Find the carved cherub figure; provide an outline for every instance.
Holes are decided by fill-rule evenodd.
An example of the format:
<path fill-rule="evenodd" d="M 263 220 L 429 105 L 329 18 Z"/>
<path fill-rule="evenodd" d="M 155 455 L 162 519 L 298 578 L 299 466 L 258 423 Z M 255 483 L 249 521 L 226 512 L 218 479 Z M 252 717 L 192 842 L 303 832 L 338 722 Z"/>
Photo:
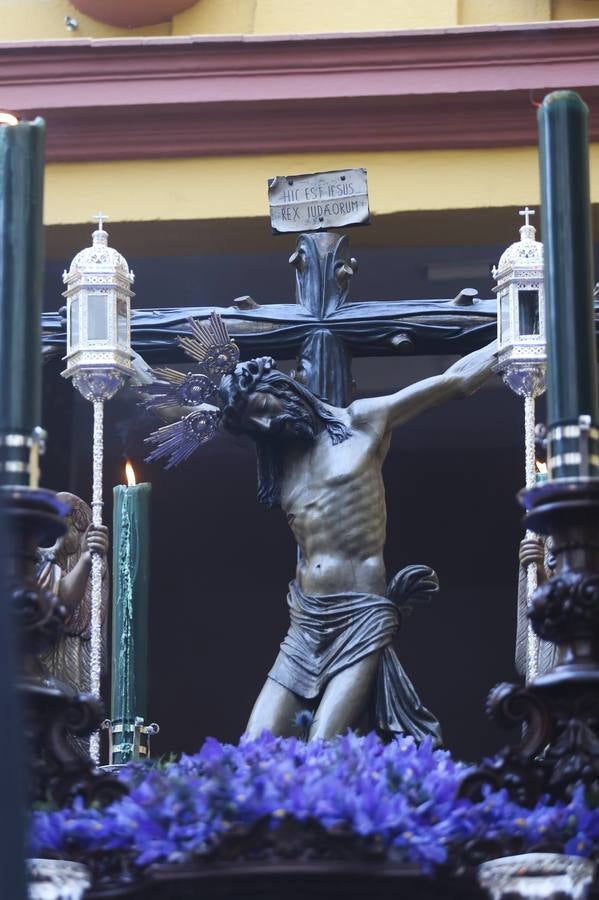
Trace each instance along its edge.
<path fill-rule="evenodd" d="M 63 492 L 58 494 L 58 498 L 70 506 L 70 512 L 66 520 L 67 530 L 51 548 L 39 548 L 37 577 L 40 585 L 58 596 L 66 610 L 66 616 L 63 633 L 41 660 L 49 674 L 76 692 L 90 692 L 91 685 L 91 552 L 97 552 L 106 560 L 108 549 L 108 530 L 106 526 L 93 527 L 91 510 L 87 503 L 71 493 Z M 105 627 L 109 589 L 107 565 L 104 563 L 101 618 L 103 631 Z"/>

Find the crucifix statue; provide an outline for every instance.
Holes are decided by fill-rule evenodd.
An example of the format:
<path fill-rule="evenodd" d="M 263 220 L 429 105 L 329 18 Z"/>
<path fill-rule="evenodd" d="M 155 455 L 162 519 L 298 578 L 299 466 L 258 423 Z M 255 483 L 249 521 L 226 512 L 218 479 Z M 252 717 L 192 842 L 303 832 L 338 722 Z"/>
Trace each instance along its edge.
<path fill-rule="evenodd" d="M 290 734 L 296 714 L 308 704 L 315 711 L 309 737 L 323 739 L 364 724 L 385 733 L 409 733 L 420 739 L 428 735 L 440 742 L 440 730 L 434 717 L 423 707 L 391 644 L 399 625 L 401 605 L 409 605 L 413 595 L 436 588 L 436 575 L 427 567 L 409 566 L 387 584 L 383 555 L 386 520 L 385 494 L 381 468 L 390 444 L 391 432 L 424 410 L 446 400 L 473 392 L 491 373 L 494 362 L 493 345 L 471 353 L 445 372 L 385 397 L 360 399 L 343 408 L 326 403 L 275 369 L 269 357 L 240 364 L 222 379 L 219 390 L 224 428 L 247 434 L 255 440 L 258 457 L 258 498 L 272 506 L 281 505 L 299 547 L 298 566 L 287 597 L 290 619 L 289 630 L 252 712 L 247 730 L 253 736 L 266 729 L 276 734 Z"/>
<path fill-rule="evenodd" d="M 150 459 L 166 458 L 169 466 L 183 461 L 222 425 L 228 432 L 248 434 L 255 442 L 258 464 L 258 499 L 269 506 L 282 508 L 299 547 L 297 570 L 288 592 L 290 627 L 250 717 L 246 731 L 253 736 L 266 729 L 281 735 L 293 733 L 296 715 L 308 706 L 315 712 L 309 737 L 326 739 L 350 727 L 375 727 L 383 733 L 404 733 L 441 740 L 438 722 L 421 703 L 391 644 L 399 625 L 401 607 L 438 588 L 436 576 L 427 566 L 409 566 L 387 584 L 383 555 L 387 511 L 381 470 L 393 431 L 424 410 L 446 400 L 473 392 L 492 372 L 495 345 L 474 351 L 445 372 L 385 397 L 360 399 L 346 405 L 349 388 L 349 367 L 343 342 L 323 325 L 305 337 L 300 354 L 301 381 L 280 372 L 269 355 L 238 363 L 239 353 L 219 316 L 213 313 L 209 321 L 193 319 L 189 326 L 190 334 L 179 335 L 179 344 L 201 366 L 199 375 L 166 368 L 155 369 L 155 381 L 143 388 L 147 404 L 166 423 L 149 438 L 154 447 Z M 329 321 L 345 299 L 348 278 L 356 264 L 350 260 L 336 264 L 345 239 L 329 233 L 301 235 L 292 260 L 297 270 L 298 296 L 313 316 Z"/>
<path fill-rule="evenodd" d="M 171 464 L 184 460 L 221 422 L 226 430 L 248 433 L 255 441 L 258 463 L 258 498 L 270 506 L 281 506 L 299 546 L 298 566 L 288 594 L 290 628 L 252 713 L 247 729 L 254 735 L 267 728 L 278 734 L 292 733 L 295 713 L 310 706 L 315 714 L 310 737 L 328 737 L 349 727 L 378 727 L 381 731 L 441 739 L 437 721 L 419 700 L 392 647 L 402 607 L 437 589 L 436 575 L 426 566 L 409 566 L 387 584 L 383 560 L 387 509 L 381 472 L 392 431 L 428 407 L 475 390 L 493 370 L 493 348 L 484 348 L 464 358 L 446 372 L 383 398 L 352 400 L 351 357 L 408 353 L 463 353 L 487 342 L 495 332 L 496 302 L 474 298 L 476 291 L 466 290 L 453 300 L 348 302 L 349 282 L 358 264 L 350 254 L 348 237 L 327 231 L 301 234 L 290 260 L 296 271 L 296 303 L 259 305 L 246 296 L 227 309 L 207 307 L 133 311 L 132 346 L 151 363 L 178 363 L 190 350 L 203 372 L 217 377 L 216 403 L 199 376 L 185 376 L 175 370 L 161 369 L 148 401 L 166 423 L 153 437 L 155 459 L 166 455 Z M 52 350 L 62 343 L 65 323 L 59 314 L 44 318 L 44 341 Z M 271 357 L 298 357 L 294 378 L 277 370 Z M 238 363 L 231 355 L 229 334 L 239 348 L 246 362 Z M 224 334 L 214 315 L 217 311 L 226 327 Z M 218 371 L 219 345 L 224 366 Z"/>

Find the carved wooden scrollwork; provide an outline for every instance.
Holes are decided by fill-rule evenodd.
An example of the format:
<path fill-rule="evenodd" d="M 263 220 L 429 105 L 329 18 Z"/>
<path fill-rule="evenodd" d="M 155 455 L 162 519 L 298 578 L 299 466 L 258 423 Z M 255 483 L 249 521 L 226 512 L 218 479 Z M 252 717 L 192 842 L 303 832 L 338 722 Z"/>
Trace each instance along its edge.
<path fill-rule="evenodd" d="M 572 639 L 586 637 L 594 630 L 599 630 L 599 574 L 576 571 L 567 571 L 561 573 L 539 587 L 535 592 L 529 612 L 529 616 L 536 633 L 545 640 L 556 642 Z"/>

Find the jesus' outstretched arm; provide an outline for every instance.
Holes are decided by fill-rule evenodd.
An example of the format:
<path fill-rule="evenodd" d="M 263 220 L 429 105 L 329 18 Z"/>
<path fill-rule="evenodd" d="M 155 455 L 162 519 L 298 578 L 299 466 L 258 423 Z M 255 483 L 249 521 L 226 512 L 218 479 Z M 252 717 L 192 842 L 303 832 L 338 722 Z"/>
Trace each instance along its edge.
<path fill-rule="evenodd" d="M 494 341 L 488 345 L 460 359 L 443 373 L 417 382 L 393 394 L 381 397 L 361 399 L 354 402 L 350 408 L 353 422 L 361 421 L 375 427 L 383 433 L 393 429 L 427 409 L 446 401 L 471 394 L 483 384 L 493 371 L 498 342 Z"/>

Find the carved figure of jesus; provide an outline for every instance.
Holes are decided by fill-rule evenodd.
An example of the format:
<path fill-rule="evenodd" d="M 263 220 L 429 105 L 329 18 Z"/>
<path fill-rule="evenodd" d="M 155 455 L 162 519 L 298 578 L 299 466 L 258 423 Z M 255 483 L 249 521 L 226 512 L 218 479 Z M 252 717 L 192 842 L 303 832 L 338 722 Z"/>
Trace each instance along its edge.
<path fill-rule="evenodd" d="M 391 645 L 399 624 L 399 609 L 388 591 L 383 556 L 386 528 L 386 509 L 382 465 L 389 448 L 391 432 L 421 412 L 447 400 L 473 393 L 493 371 L 495 343 L 461 359 L 444 373 L 418 382 L 389 396 L 356 400 L 348 408 L 335 408 L 313 396 L 307 389 L 276 369 L 268 356 L 238 365 L 233 373 L 223 377 L 220 388 L 224 425 L 230 432 L 247 434 L 255 441 L 258 463 L 258 499 L 271 506 L 281 506 L 300 549 L 297 570 L 287 596 L 291 625 L 251 714 L 247 730 L 254 737 L 266 729 L 277 735 L 291 735 L 296 714 L 308 706 L 315 710 L 309 738 L 329 738 L 349 728 L 359 727 L 369 706 L 374 714 L 374 725 L 382 731 L 440 738 L 438 722 L 421 704 Z"/>

